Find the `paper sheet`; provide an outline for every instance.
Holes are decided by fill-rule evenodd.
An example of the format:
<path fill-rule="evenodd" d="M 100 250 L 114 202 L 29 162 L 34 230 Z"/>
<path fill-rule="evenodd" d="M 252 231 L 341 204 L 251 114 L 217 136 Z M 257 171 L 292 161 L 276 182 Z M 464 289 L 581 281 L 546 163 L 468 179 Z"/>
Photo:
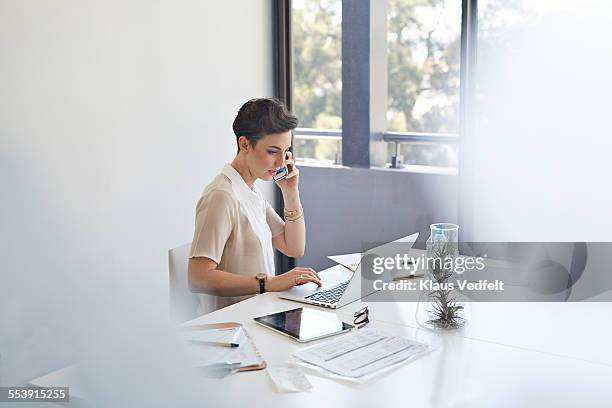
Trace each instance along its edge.
<path fill-rule="evenodd" d="M 349 378 L 357 378 L 376 373 L 401 362 L 416 358 L 428 351 L 428 345 L 400 337 L 387 335 L 374 329 L 363 329 L 322 344 L 299 351 L 293 354 L 295 358 L 304 362 L 324 369 L 334 374 Z"/>
<path fill-rule="evenodd" d="M 346 267 L 352 271 L 355 272 L 357 269 L 361 260 L 361 253 L 353 253 L 355 254 L 350 254 L 338 255 L 328 256 L 328 260 L 329 259 L 341 265 Z"/>
<path fill-rule="evenodd" d="M 346 267 L 355 273 L 361 261 L 362 253 L 352 253 L 350 254 L 345 254 L 328 256 L 328 260 L 329 259 L 337 263 Z M 416 233 L 393 241 L 391 242 L 396 243 L 410 243 L 410 248 L 417 239 L 419 234 Z M 378 248 L 384 248 L 386 244 L 376 247 L 371 250 L 375 250 Z"/>
<path fill-rule="evenodd" d="M 328 256 L 329 259 L 341 265 L 346 267 L 352 271 L 356 272 L 361 260 L 362 253 L 356 253 L 350 254 Z M 393 276 L 393 280 L 408 279 L 425 276 L 423 270 L 416 271 L 413 269 L 404 271 L 400 271 L 395 275 Z"/>
<path fill-rule="evenodd" d="M 306 391 L 312 388 L 312 386 L 306 377 L 298 367 L 286 366 L 268 366 L 267 371 L 279 392 L 301 392 Z"/>

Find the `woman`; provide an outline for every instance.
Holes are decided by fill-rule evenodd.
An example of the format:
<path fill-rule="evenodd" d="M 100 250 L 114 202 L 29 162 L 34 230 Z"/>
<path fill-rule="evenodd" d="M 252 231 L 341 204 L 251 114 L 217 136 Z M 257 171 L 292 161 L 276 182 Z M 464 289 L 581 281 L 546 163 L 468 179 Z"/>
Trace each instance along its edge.
<path fill-rule="evenodd" d="M 287 256 L 296 258 L 303 256 L 305 244 L 305 224 L 298 189 L 299 171 L 295 166 L 289 149 L 291 145 L 291 131 L 297 126 L 298 120 L 276 99 L 254 99 L 245 103 L 240 109 L 233 123 L 238 149 L 236 156 L 205 189 L 197 205 L 195 229 L 189 260 L 189 284 L 191 291 L 217 295 L 217 308 L 224 307 L 256 294 L 268 291 L 284 291 L 296 285 L 301 285 L 311 282 L 321 285 L 319 276 L 311 268 L 296 268 L 275 277 L 273 246 Z M 278 169 L 287 166 L 288 175 L 276 183 L 281 190 L 285 208 L 283 221 L 261 194 L 252 187 L 257 179 L 270 181 Z"/>

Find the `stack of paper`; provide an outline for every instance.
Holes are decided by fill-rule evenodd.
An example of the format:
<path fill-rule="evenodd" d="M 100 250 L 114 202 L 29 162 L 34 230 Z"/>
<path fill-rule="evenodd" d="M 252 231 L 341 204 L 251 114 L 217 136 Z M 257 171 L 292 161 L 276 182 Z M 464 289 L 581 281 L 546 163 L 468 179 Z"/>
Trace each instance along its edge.
<path fill-rule="evenodd" d="M 328 342 L 299 351 L 293 354 L 299 364 L 317 367 L 322 370 L 345 379 L 359 382 L 385 371 L 402 363 L 407 363 L 427 353 L 431 349 L 428 345 L 400 337 L 388 335 L 373 329 L 362 329 Z"/>

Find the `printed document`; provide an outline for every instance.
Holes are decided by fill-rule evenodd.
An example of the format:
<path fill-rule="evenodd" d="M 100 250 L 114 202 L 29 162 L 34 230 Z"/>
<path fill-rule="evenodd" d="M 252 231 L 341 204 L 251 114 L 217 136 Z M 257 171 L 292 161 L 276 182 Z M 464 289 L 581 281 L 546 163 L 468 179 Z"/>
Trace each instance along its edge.
<path fill-rule="evenodd" d="M 299 360 L 311 365 L 317 366 L 337 375 L 349 378 L 357 378 L 374 374 L 398 363 L 412 360 L 426 353 L 429 349 L 428 345 L 400 337 L 387 335 L 374 329 L 360 329 L 331 341 L 296 352 L 293 356 Z"/>

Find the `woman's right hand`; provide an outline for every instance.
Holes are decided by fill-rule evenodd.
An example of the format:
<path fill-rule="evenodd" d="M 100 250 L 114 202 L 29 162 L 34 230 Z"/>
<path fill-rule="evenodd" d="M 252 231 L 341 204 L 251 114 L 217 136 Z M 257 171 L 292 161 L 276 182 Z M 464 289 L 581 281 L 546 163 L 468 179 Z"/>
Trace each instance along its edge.
<path fill-rule="evenodd" d="M 267 279 L 266 286 L 267 291 L 279 292 L 287 290 L 295 286 L 312 282 L 316 284 L 320 287 L 321 285 L 321 280 L 318 274 L 314 270 L 310 268 L 297 267 L 287 272 Z"/>

